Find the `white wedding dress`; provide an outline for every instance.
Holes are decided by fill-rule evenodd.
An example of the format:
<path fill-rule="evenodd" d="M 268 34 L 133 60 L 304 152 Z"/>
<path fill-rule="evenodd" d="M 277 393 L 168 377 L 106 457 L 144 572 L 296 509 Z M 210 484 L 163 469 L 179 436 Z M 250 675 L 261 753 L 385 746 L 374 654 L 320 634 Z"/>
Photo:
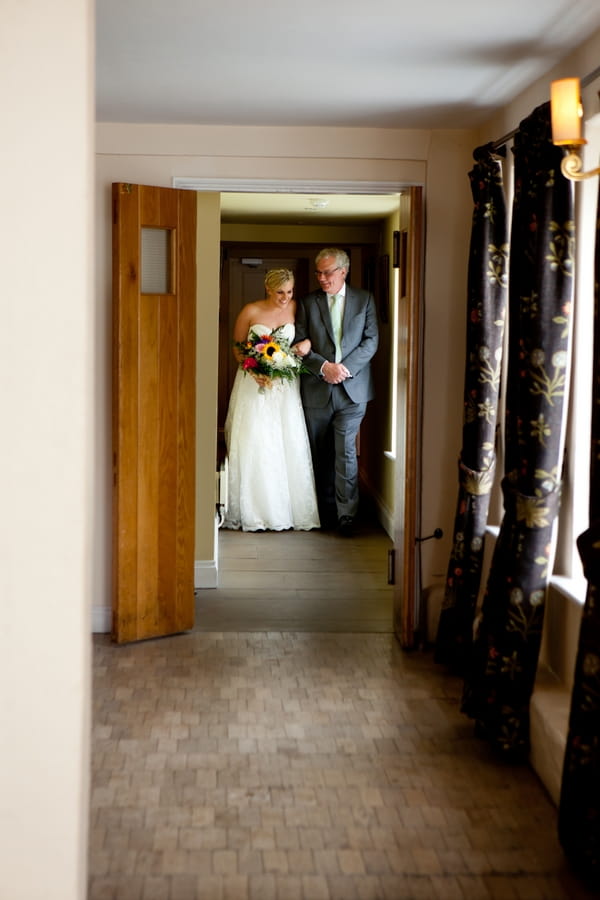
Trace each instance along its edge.
<path fill-rule="evenodd" d="M 225 436 L 228 458 L 228 501 L 222 527 L 247 531 L 270 530 L 307 530 L 320 527 L 311 456 L 300 394 L 299 379 L 276 379 L 271 387 L 262 392 L 252 376 L 238 368 L 231 394 L 225 426 Z M 288 322 L 283 333 L 286 339 L 293 343 L 295 326 Z M 256 323 L 250 329 L 270 331 L 269 327 Z"/>

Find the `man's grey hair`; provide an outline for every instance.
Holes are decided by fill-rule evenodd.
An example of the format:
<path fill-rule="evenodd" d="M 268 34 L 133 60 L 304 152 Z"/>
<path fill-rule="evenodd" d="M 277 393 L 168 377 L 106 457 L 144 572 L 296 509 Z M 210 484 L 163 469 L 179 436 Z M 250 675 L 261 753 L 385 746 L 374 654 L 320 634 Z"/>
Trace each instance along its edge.
<path fill-rule="evenodd" d="M 334 257 L 336 262 L 336 266 L 344 269 L 348 272 L 350 265 L 350 261 L 348 255 L 342 250 L 338 248 L 324 248 L 316 256 L 315 261 L 317 265 L 325 258 Z"/>

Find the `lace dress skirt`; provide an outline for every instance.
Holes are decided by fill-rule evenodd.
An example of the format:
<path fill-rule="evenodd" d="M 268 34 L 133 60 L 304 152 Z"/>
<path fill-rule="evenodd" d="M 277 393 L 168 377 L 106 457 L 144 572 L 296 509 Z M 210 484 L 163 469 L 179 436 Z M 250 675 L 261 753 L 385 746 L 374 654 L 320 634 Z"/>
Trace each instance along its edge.
<path fill-rule="evenodd" d="M 310 448 L 300 394 L 299 380 L 276 379 L 271 388 L 261 390 L 252 376 L 238 369 L 231 395 L 225 427 L 228 462 L 228 507 L 221 527 L 246 531 L 295 529 L 306 530 L 320 527 Z"/>

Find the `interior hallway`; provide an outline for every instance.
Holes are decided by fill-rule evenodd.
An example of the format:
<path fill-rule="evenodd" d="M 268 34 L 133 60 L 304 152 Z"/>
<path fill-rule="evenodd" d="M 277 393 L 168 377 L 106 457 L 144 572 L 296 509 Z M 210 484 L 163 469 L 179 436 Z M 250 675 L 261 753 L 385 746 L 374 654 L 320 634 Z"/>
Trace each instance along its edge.
<path fill-rule="evenodd" d="M 461 681 L 436 667 L 429 652 L 403 653 L 391 631 L 391 589 L 386 585 L 388 538 L 379 529 L 363 527 L 354 541 L 326 534 L 221 534 L 221 588 L 199 593 L 197 628 L 189 634 L 122 647 L 112 645 L 107 635 L 94 636 L 94 704 L 89 899 L 100 900 L 369 900 L 528 898 L 539 900 L 582 900 L 592 896 L 569 874 L 556 835 L 556 810 L 532 770 L 497 763 L 459 710 Z"/>

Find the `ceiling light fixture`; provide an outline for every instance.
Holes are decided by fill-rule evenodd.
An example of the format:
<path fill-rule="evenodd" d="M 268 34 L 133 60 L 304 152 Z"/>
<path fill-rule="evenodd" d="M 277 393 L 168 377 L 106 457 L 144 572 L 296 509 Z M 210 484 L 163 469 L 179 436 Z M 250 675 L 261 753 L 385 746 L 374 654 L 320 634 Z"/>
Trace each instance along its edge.
<path fill-rule="evenodd" d="M 552 140 L 555 145 L 565 147 L 566 153 L 561 162 L 561 171 L 569 180 L 578 181 L 600 174 L 600 167 L 594 169 L 587 172 L 582 171 L 583 166 L 580 149 L 587 142 L 582 136 L 582 127 L 583 109 L 581 99 L 580 78 L 566 78 L 551 82 L 551 106 Z"/>

